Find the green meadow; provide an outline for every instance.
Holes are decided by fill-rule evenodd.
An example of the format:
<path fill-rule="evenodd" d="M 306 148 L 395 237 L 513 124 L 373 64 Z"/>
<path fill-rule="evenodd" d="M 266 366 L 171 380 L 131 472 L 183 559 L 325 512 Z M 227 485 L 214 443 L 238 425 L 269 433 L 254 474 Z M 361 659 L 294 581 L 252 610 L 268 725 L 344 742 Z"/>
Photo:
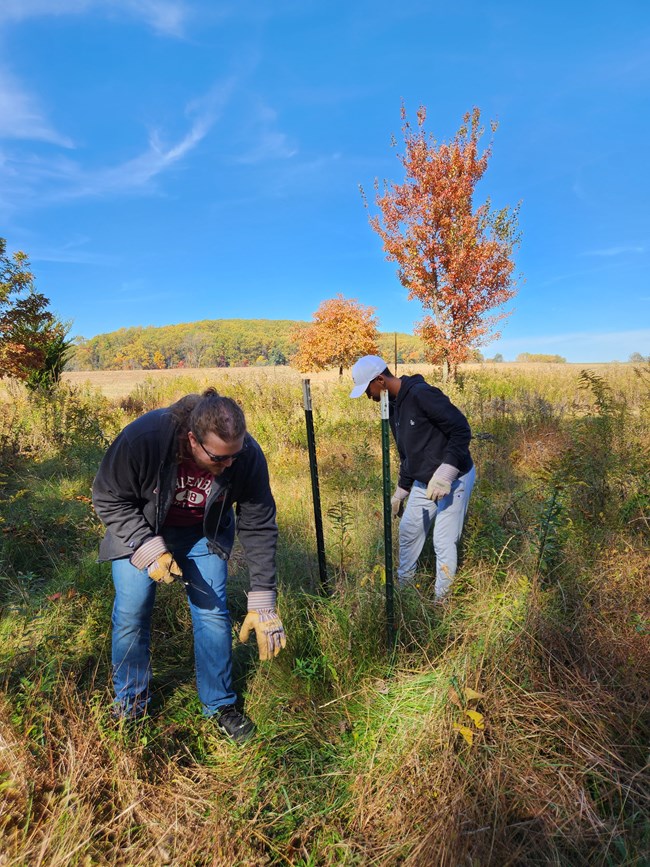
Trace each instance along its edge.
<path fill-rule="evenodd" d="M 462 560 L 450 604 L 442 611 L 431 603 L 434 554 L 427 546 L 415 586 L 396 594 L 397 649 L 390 655 L 386 640 L 380 423 L 378 405 L 348 398 L 351 378 L 318 374 L 311 383 L 331 598 L 320 593 L 302 390 L 298 373 L 276 368 L 197 370 L 121 382 L 116 371 L 110 388 L 82 372 L 68 376 L 53 394 L 38 396 L 9 381 L 0 397 L 0 853 L 1 867 L 131 865 L 295 865 L 449 865 L 643 865 L 650 858 L 650 716 L 650 368 L 630 365 L 501 365 L 467 366 L 445 390 L 472 423 L 477 479 L 462 543 Z M 153 636 L 154 692 L 150 717 L 134 725 L 115 723 L 110 715 L 110 567 L 95 561 L 102 530 L 89 502 L 92 479 L 108 442 L 135 416 L 210 384 L 240 401 L 269 462 L 280 531 L 278 562 L 279 607 L 289 640 L 285 652 L 266 664 L 236 638 L 245 611 L 246 565 L 238 547 L 231 561 L 230 601 L 237 686 L 259 735 L 242 750 L 224 741 L 202 717 L 195 690 L 189 614 L 180 585 L 159 588 Z M 436 370 L 417 367 L 435 385 Z"/>

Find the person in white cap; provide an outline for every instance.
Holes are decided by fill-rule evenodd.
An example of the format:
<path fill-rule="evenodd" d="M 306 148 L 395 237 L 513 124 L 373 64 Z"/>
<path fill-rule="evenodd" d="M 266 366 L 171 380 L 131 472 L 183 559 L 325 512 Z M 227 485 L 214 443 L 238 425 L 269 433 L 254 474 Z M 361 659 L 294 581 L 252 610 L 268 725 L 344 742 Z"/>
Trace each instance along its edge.
<path fill-rule="evenodd" d="M 380 400 L 381 391 L 385 389 L 389 396 L 391 429 L 397 444 L 400 460 L 398 483 L 391 501 L 393 516 L 398 517 L 403 512 L 399 528 L 399 555 L 398 578 L 401 587 L 412 582 L 428 532 L 433 524 L 433 541 L 436 558 L 435 598 L 440 601 L 447 596 L 457 570 L 457 547 L 460 539 L 475 478 L 475 471 L 469 448 L 471 430 L 466 418 L 441 390 L 428 384 L 421 375 L 395 377 L 380 356 L 365 355 L 353 365 L 352 374 L 355 385 L 350 394 L 353 399 L 365 395 L 376 402 Z"/>

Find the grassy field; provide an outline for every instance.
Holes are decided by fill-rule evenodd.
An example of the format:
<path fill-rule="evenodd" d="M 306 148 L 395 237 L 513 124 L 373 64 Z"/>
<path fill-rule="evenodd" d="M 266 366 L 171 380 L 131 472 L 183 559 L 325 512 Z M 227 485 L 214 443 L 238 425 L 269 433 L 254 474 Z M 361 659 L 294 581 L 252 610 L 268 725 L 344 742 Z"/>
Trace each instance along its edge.
<path fill-rule="evenodd" d="M 398 652 L 390 659 L 385 640 L 380 422 L 376 404 L 349 400 L 350 377 L 314 374 L 312 385 L 328 566 L 336 590 L 331 598 L 320 597 L 300 375 L 281 368 L 70 374 L 57 394 L 30 398 L 17 383 L 5 384 L 0 424 L 0 865 L 238 865 L 423 865 L 644 865 L 650 857 L 650 781 L 648 771 L 650 675 L 650 370 L 624 365 L 499 365 L 467 366 L 447 392 L 471 419 L 478 478 L 464 535 L 462 561 L 449 608 L 441 613 L 430 603 L 434 553 L 427 547 L 416 586 L 397 597 Z M 279 659 L 262 665 L 233 637 L 237 684 L 260 735 L 243 751 L 223 742 L 201 716 L 194 684 L 189 614 L 179 586 L 161 587 L 154 617 L 152 716 L 134 727 L 117 726 L 110 718 L 110 569 L 95 560 L 101 529 L 89 503 L 90 484 L 106 445 L 131 417 L 210 384 L 240 400 L 269 461 L 280 529 L 278 565 L 281 614 L 290 640 Z M 246 568 L 237 548 L 231 562 L 230 603 L 236 632 L 245 610 Z"/>
<path fill-rule="evenodd" d="M 89 386 L 97 389 L 107 397 L 117 399 L 125 397 L 135 388 L 149 382 L 160 386 L 175 380 L 219 382 L 232 383 L 240 381 L 246 382 L 252 377 L 259 381 L 299 383 L 303 375 L 288 366 L 266 367 L 209 368 L 180 370 L 168 369 L 161 370 L 87 371 L 67 372 L 63 374 L 64 381 L 75 386 Z M 528 382 L 533 377 L 539 375 L 546 379 L 552 378 L 558 382 L 575 382 L 576 372 L 586 369 L 606 375 L 622 387 L 622 383 L 629 381 L 631 374 L 631 365 L 613 364 L 593 364 L 587 365 L 524 363 L 479 363 L 460 365 L 461 374 L 481 372 L 502 373 L 506 377 L 523 374 Z M 437 369 L 427 364 L 398 365 L 397 375 L 420 373 L 432 382 L 437 375 Z M 338 369 L 308 374 L 312 382 L 333 382 L 338 380 Z"/>

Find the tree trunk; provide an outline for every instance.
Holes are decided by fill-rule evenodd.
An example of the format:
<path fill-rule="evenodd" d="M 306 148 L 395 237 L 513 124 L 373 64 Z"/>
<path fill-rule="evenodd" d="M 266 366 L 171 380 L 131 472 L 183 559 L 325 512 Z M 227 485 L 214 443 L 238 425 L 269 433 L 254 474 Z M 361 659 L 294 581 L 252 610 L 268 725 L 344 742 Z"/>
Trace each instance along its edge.
<path fill-rule="evenodd" d="M 340 365 L 339 368 L 339 378 L 341 379 L 343 376 L 343 365 Z"/>

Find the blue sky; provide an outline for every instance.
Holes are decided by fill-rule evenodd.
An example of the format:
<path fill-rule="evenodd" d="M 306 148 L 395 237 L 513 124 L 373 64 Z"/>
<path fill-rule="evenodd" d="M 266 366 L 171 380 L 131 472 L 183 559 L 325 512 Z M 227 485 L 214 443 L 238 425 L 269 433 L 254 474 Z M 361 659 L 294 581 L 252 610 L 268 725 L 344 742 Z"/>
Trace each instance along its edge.
<path fill-rule="evenodd" d="M 650 353 L 650 173 L 647 166 L 650 134 L 650 2 L 494 2 L 253 0 L 248 4 L 210 0 L 2 0 L 0 7 L 0 237 L 30 255 L 38 286 L 61 317 L 74 320 L 73 333 L 87 337 L 124 326 L 158 325 L 217 318 L 310 319 L 320 302 L 339 293 L 375 307 L 382 331 L 411 331 L 422 310 L 407 297 L 368 222 L 358 186 L 371 190 L 374 179 L 403 180 L 391 137 L 400 137 L 400 101 L 413 118 L 420 103 L 428 108 L 427 128 L 440 140 L 452 137 L 465 112 L 478 105 L 485 121 L 499 120 L 490 166 L 478 192 L 498 206 L 521 204 L 522 243 L 516 258 L 522 281 L 500 339 L 482 350 L 511 359 L 522 351 L 558 353 L 575 362 L 626 360 L 632 352 Z"/>

